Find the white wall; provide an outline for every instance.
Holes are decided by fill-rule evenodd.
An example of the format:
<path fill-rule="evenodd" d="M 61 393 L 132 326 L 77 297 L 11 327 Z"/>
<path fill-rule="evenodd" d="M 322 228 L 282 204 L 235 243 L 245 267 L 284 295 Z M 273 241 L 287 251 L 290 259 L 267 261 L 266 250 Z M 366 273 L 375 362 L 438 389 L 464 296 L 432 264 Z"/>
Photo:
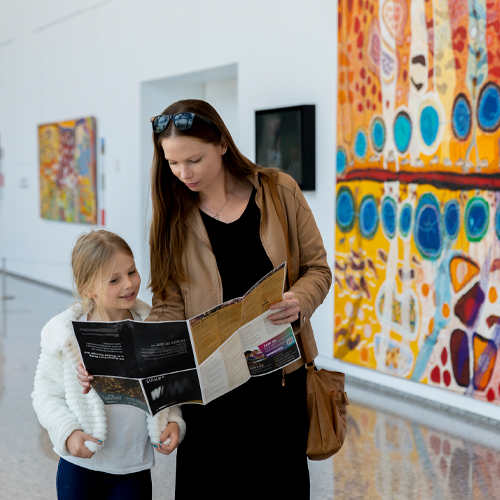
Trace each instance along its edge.
<path fill-rule="evenodd" d="M 317 155 L 316 192 L 305 193 L 322 233 L 333 269 L 335 160 L 336 154 L 336 45 L 337 3 L 332 0 L 255 0 L 248 2 L 229 0 L 144 0 L 140 2 L 128 0 L 0 0 L 0 144 L 4 151 L 1 167 L 7 183 L 0 193 L 0 257 L 6 257 L 10 271 L 65 288 L 71 288 L 68 257 L 77 235 L 89 226 L 42 220 L 39 213 L 37 126 L 44 123 L 87 116 L 97 117 L 98 137 L 106 140 L 106 154 L 99 157 L 99 169 L 106 174 L 105 206 L 107 227 L 123 236 L 133 247 L 145 282 L 147 278 L 146 210 L 148 169 L 151 157 L 149 118 L 160 112 L 171 102 L 184 97 L 204 98 L 214 103 L 227 123 L 243 153 L 254 160 L 254 111 L 260 109 L 310 103 L 316 104 Z M 442 391 L 437 394 L 425 386 L 393 378 L 331 360 L 333 349 L 333 298 L 331 293 L 313 319 L 322 362 L 354 374 L 431 398 L 441 398 L 450 404 L 476 411 L 500 418 L 500 409 Z"/>
<path fill-rule="evenodd" d="M 317 191 L 306 195 L 323 235 L 331 264 L 333 253 L 333 213 L 336 89 L 336 4 L 330 0 L 314 0 L 305 4 L 298 0 L 258 0 L 251 2 L 188 0 L 182 1 L 146 0 L 140 3 L 129 0 L 84 1 L 80 0 L 0 0 L 0 144 L 4 151 L 2 168 L 6 179 L 0 202 L 0 257 L 6 257 L 9 271 L 70 289 L 69 257 L 74 240 L 87 226 L 40 219 L 39 200 L 37 130 L 38 124 L 85 116 L 96 116 L 99 138 L 105 138 L 106 154 L 99 157 L 99 168 L 106 176 L 104 198 L 107 227 L 123 236 L 131 245 L 138 258 L 145 283 L 147 276 L 146 208 L 147 202 L 147 177 L 151 155 L 149 118 L 162 110 L 171 102 L 184 97 L 204 98 L 213 103 L 225 120 L 242 152 L 254 160 L 254 112 L 258 109 L 310 103 L 317 105 Z M 322 351 L 329 356 L 332 351 L 332 299 L 330 295 L 313 319 Z"/>
<path fill-rule="evenodd" d="M 225 66 L 178 75 L 142 83 L 141 88 L 141 213 L 142 213 L 140 230 L 143 237 L 142 245 L 136 260 L 141 263 L 141 269 L 145 277 L 149 274 L 149 248 L 148 244 L 149 224 L 151 217 L 150 188 L 150 168 L 153 155 L 153 150 L 150 118 L 162 112 L 168 104 L 181 99 L 192 98 L 202 99 L 211 103 L 218 112 L 236 141 L 238 132 L 237 69 L 237 64 L 231 64 Z M 142 296 L 145 300 L 149 300 L 153 297 L 147 287 L 147 279 L 142 282 Z"/>
<path fill-rule="evenodd" d="M 4 150 L 2 165 L 5 181 L 0 208 L 0 256 L 6 257 L 10 271 L 66 288 L 70 287 L 68 257 L 77 235 L 89 226 L 42 220 L 39 215 L 37 128 L 39 124 L 90 115 L 97 117 L 98 136 L 106 140 L 106 155 L 99 159 L 106 172 L 106 225 L 126 238 L 140 257 L 144 249 L 144 223 L 145 195 L 136 191 L 143 184 L 146 153 L 141 145 L 151 117 L 169 104 L 168 97 L 158 88 L 159 102 L 154 102 L 154 82 L 224 66 L 237 65 L 237 90 L 234 75 L 227 77 L 226 86 L 205 81 L 196 96 L 218 101 L 241 150 L 250 158 L 254 158 L 254 111 L 260 108 L 305 103 L 317 103 L 318 128 L 324 131 L 318 138 L 318 191 L 309 197 L 328 247 L 332 249 L 333 201 L 335 82 L 335 33 L 336 7 L 331 1 L 315 0 L 306 7 L 299 0 L 239 2 L 224 0 L 147 1 L 115 0 L 100 1 L 64 0 L 0 0 L 0 143 Z M 220 101 L 228 92 L 237 103 L 236 113 Z M 331 307 L 326 307 L 323 330 L 331 331 Z M 183 84 L 182 95 L 193 95 L 191 91 Z M 150 96 L 144 96 L 143 88 L 149 83 Z"/>

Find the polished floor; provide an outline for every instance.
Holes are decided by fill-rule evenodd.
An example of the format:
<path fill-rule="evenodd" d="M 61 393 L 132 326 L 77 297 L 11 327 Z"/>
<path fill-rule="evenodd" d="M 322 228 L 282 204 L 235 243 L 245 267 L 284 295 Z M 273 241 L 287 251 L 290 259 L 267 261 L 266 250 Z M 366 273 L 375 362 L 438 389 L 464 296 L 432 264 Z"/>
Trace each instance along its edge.
<path fill-rule="evenodd" d="M 321 462 L 310 462 L 312 500 L 470 500 L 500 500 L 500 428 L 478 420 L 469 420 L 378 392 L 374 388 L 356 385 L 352 380 L 347 389 L 351 403 L 348 414 L 348 436 L 344 448 L 332 459 Z M 54 290 L 7 276 L 7 296 L 14 297 L 0 303 L 0 499 L 55 500 L 55 478 L 58 458 L 53 451 L 46 431 L 39 425 L 32 407 L 30 397 L 39 350 L 40 330 L 46 321 L 73 303 L 71 296 Z M 168 457 L 157 455 L 157 462 L 153 472 L 154 499 L 174 499 L 175 455 Z"/>

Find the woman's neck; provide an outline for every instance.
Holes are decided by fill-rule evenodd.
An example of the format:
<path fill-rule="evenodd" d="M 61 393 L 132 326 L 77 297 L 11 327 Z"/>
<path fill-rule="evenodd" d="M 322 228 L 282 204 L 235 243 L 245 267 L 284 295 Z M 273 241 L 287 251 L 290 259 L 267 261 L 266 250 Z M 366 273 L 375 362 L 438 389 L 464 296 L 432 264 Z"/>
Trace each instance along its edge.
<path fill-rule="evenodd" d="M 210 186 L 204 191 L 199 191 L 199 202 L 205 205 L 212 205 L 216 206 L 224 204 L 233 193 L 238 184 L 238 179 L 230 174 L 226 169 L 222 169 L 220 174 Z"/>

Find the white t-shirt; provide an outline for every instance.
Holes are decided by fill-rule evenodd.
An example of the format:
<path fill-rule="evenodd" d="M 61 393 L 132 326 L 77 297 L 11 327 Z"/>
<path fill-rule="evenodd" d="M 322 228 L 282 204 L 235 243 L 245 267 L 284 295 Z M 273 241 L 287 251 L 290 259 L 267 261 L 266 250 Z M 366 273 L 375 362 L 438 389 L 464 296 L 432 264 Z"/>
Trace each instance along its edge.
<path fill-rule="evenodd" d="M 89 459 L 75 457 L 71 455 L 62 457 L 66 461 L 91 470 L 115 474 L 128 474 L 152 468 L 155 463 L 154 452 L 147 429 L 146 413 L 138 408 L 124 405 L 104 405 L 107 422 L 107 433 L 104 446 Z M 141 320 L 137 314 L 131 311 L 134 320 Z M 87 315 L 81 317 L 78 321 L 87 321 Z"/>

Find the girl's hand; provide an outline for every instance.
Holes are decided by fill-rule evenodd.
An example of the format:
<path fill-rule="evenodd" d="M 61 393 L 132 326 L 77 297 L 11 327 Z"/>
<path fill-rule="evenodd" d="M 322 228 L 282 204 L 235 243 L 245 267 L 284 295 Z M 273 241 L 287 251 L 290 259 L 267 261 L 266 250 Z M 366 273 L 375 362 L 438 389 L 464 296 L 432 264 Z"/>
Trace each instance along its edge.
<path fill-rule="evenodd" d="M 276 313 L 269 316 L 269 320 L 275 325 L 279 325 L 284 324 L 291 323 L 297 320 L 299 316 L 299 301 L 295 297 L 294 292 L 286 292 L 283 296 L 283 301 L 276 303 L 272 304 L 270 307 L 271 310 L 280 309 L 284 309 L 281 311 Z"/>
<path fill-rule="evenodd" d="M 178 446 L 179 442 L 179 436 L 180 430 L 178 424 L 175 422 L 170 422 L 166 427 L 160 437 L 160 443 L 153 445 L 157 451 L 163 454 L 168 455 L 172 453 Z"/>
<path fill-rule="evenodd" d="M 95 452 L 91 452 L 84 444 L 85 441 L 91 441 L 100 444 L 101 442 L 92 436 L 79 430 L 75 430 L 67 439 L 66 444 L 67 447 L 72 456 L 82 458 L 91 458 Z"/>
<path fill-rule="evenodd" d="M 81 386 L 85 389 L 83 389 L 83 394 L 85 394 L 89 393 L 91 389 L 90 382 L 93 378 L 85 369 L 83 366 L 82 362 L 81 362 L 76 365 L 77 375 L 77 377 Z"/>

